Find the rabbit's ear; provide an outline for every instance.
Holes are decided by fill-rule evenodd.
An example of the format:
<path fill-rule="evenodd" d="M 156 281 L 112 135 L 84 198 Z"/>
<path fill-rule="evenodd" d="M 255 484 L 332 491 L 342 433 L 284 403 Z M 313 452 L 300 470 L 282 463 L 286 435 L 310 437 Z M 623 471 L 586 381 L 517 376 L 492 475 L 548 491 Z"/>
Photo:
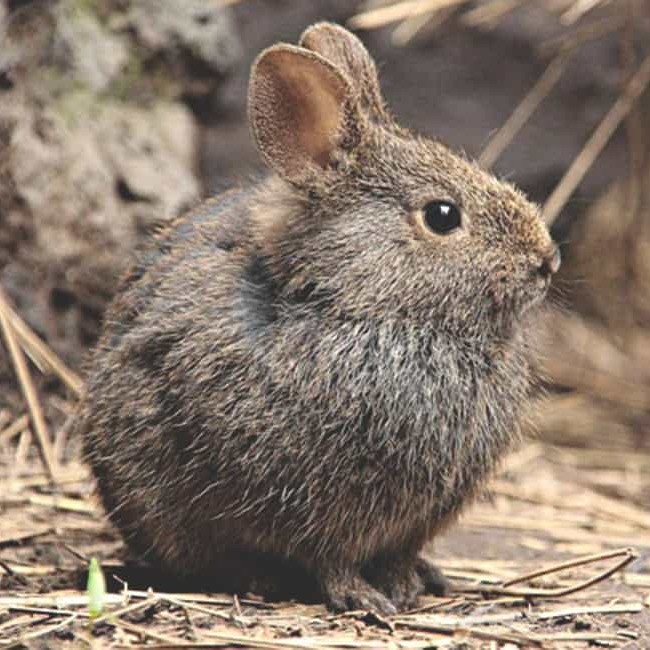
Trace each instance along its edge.
<path fill-rule="evenodd" d="M 340 147 L 348 148 L 354 144 L 357 125 L 353 109 L 353 94 L 348 80 L 335 65 L 318 54 L 300 47 L 282 44 L 269 48 L 260 54 L 253 66 L 248 95 L 248 111 L 252 132 L 262 157 L 281 176 L 290 181 L 299 183 L 308 179 L 313 173 L 328 166 L 336 149 Z"/>
<path fill-rule="evenodd" d="M 377 71 L 374 61 L 359 38 L 344 28 L 333 23 L 322 22 L 311 26 L 304 31 L 300 39 L 300 45 L 319 54 L 339 68 L 349 77 L 358 93 L 362 108 L 366 111 L 371 119 L 381 122 L 390 122 L 389 115 L 385 107 L 379 84 Z"/>

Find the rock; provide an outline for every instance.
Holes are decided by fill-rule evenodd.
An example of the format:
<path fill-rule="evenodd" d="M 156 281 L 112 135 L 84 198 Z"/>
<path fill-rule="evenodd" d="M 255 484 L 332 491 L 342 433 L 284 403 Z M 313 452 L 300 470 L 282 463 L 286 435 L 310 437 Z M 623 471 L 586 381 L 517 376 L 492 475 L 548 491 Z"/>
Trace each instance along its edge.
<path fill-rule="evenodd" d="M 217 3 L 209 3 L 204 0 L 185 0 L 184 2 L 152 0 L 140 0 L 132 2 L 125 21 L 135 32 L 140 43 L 146 50 L 149 56 L 159 53 L 173 52 L 177 58 L 182 59 L 187 73 L 192 76 L 196 75 L 196 63 L 200 64 L 207 73 L 224 73 L 241 57 L 241 48 L 230 14 L 219 8 Z"/>
<path fill-rule="evenodd" d="M 100 3 L 77 0 L 36 0 L 18 3 L 0 2 L 0 282 L 17 304 L 22 315 L 66 361 L 77 364 L 96 337 L 105 305 L 111 299 L 117 280 L 132 259 L 135 249 L 153 230 L 191 205 L 201 194 L 197 160 L 198 123 L 182 98 L 201 92 L 214 94 L 239 52 L 239 42 L 228 11 L 199 1 L 179 3 L 169 0 L 110 0 Z"/>

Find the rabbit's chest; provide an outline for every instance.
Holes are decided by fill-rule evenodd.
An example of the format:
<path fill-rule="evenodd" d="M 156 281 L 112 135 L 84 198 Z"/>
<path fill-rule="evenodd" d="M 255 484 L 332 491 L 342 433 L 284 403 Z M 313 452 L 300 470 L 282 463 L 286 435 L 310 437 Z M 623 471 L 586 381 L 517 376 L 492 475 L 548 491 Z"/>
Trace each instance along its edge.
<path fill-rule="evenodd" d="M 512 440 L 526 373 L 511 363 L 488 362 L 481 350 L 464 349 L 451 339 L 432 339 L 429 332 L 390 325 L 376 328 L 350 323 L 337 324 L 337 328 L 318 331 L 318 322 L 309 327 L 293 327 L 292 347 L 283 346 L 274 389 L 264 391 L 269 400 L 269 430 L 282 432 L 275 437 L 269 467 L 295 468 L 288 481 L 298 475 L 311 486 L 309 505 L 323 501 L 327 512 L 341 510 L 342 522 L 353 510 L 358 520 L 396 535 L 402 534 L 406 523 L 424 526 L 448 516 L 479 484 Z"/>
<path fill-rule="evenodd" d="M 390 384 L 390 396 L 384 389 L 366 402 L 359 402 L 356 406 L 366 416 L 359 419 L 358 443 L 355 450 L 357 482 L 367 484 L 386 515 L 384 524 L 393 529 L 394 534 L 401 535 L 406 522 L 415 527 L 432 528 L 454 514 L 465 500 L 471 497 L 515 438 L 525 382 L 524 375 L 509 382 L 505 376 L 485 376 L 473 368 L 464 376 L 462 367 L 451 370 L 444 376 L 426 377 L 424 373 L 413 372 L 418 387 Z"/>

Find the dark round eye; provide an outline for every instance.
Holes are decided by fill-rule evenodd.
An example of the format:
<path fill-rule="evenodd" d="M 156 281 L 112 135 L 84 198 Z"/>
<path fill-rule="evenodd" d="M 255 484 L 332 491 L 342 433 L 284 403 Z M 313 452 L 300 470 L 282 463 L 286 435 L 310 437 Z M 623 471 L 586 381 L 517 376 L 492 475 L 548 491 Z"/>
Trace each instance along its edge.
<path fill-rule="evenodd" d="M 461 223 L 461 216 L 460 211 L 456 205 L 448 201 L 436 200 L 426 204 L 423 210 L 423 220 L 427 227 L 432 231 L 439 234 L 447 234 L 460 227 Z"/>

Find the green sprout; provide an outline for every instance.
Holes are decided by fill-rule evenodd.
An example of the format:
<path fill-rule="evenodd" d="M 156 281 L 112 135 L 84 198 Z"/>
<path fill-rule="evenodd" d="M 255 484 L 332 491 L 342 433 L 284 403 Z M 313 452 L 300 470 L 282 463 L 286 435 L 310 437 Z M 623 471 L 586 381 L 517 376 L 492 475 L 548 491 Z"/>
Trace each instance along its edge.
<path fill-rule="evenodd" d="M 104 574 L 97 559 L 93 557 L 90 561 L 89 565 L 87 586 L 88 602 L 88 606 L 89 614 L 91 619 L 98 617 L 102 614 L 105 599 L 106 589 L 106 583 Z"/>

